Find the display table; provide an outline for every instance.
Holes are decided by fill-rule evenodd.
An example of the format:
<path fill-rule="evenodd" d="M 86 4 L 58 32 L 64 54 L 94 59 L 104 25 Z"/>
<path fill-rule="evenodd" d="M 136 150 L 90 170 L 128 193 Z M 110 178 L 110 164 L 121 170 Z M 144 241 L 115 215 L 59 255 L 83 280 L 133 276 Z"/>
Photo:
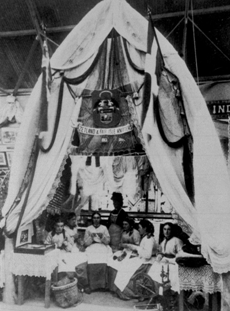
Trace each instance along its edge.
<path fill-rule="evenodd" d="M 217 293 L 222 291 L 223 286 L 222 283 L 222 279 L 220 275 L 216 273 L 214 273 L 210 265 L 206 265 L 196 268 L 192 268 L 179 266 L 178 272 L 179 274 L 179 280 L 180 292 L 179 305 L 180 311 L 184 310 L 183 302 L 184 298 L 184 290 L 201 291 L 205 293 L 209 293 L 210 297 L 209 303 L 213 310 L 217 311 Z"/>
<path fill-rule="evenodd" d="M 33 277 L 31 276 L 40 277 L 45 277 L 45 307 L 49 309 L 50 303 L 50 294 L 51 280 L 51 276 L 54 271 L 57 273 L 57 270 L 59 258 L 59 254 L 60 250 L 59 249 L 55 249 L 43 255 L 33 254 L 13 253 L 12 259 L 11 270 L 13 274 L 18 276 L 18 303 L 19 305 L 23 304 L 23 294 L 24 290 L 23 286 L 24 276 Z"/>

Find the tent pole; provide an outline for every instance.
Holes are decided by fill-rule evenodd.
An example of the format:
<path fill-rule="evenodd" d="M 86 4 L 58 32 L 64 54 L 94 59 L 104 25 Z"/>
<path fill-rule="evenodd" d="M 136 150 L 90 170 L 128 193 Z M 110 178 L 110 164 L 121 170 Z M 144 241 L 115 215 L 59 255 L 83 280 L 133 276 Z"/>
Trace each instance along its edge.
<path fill-rule="evenodd" d="M 75 193 L 72 199 L 72 205 L 71 210 L 74 211 L 74 209 L 75 203 L 76 195 Z"/>
<path fill-rule="evenodd" d="M 182 55 L 185 62 L 186 62 L 187 57 L 186 53 L 187 41 L 187 36 L 188 20 L 188 16 L 189 6 L 190 0 L 186 0 L 185 2 L 185 6 L 184 21 L 183 39 L 182 44 Z"/>
<path fill-rule="evenodd" d="M 230 115 L 228 115 L 228 153 L 227 164 L 229 176 L 230 176 Z"/>

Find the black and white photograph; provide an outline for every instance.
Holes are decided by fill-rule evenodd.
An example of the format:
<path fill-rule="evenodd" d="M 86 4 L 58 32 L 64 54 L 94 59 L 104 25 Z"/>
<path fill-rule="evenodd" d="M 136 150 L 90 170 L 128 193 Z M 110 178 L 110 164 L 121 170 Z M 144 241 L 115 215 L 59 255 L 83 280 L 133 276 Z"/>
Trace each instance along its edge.
<path fill-rule="evenodd" d="M 6 155 L 6 153 L 4 152 L 0 152 L 0 166 L 7 166 Z"/>
<path fill-rule="evenodd" d="M 2 128 L 1 131 L 2 139 L 1 139 L 3 144 L 6 145 L 14 145 L 15 143 L 18 131 L 18 129 L 16 128 Z"/>
<path fill-rule="evenodd" d="M 164 311 L 230 311 L 230 0 L 19 0 L 1 0 L 0 5 L 0 169 L 0 311 L 41 311 L 48 308 L 52 311 L 64 309 L 83 311 L 128 311 L 135 310 Z"/>

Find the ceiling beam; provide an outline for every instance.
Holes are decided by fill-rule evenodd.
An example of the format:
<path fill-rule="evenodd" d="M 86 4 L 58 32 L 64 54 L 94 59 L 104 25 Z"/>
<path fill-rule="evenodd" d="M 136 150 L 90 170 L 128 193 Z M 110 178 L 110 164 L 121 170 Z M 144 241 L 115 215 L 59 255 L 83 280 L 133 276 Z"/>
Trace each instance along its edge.
<path fill-rule="evenodd" d="M 0 88 L 0 92 L 5 94 L 6 95 L 10 95 L 13 93 L 11 92 L 10 91 L 5 89 L 1 87 Z"/>
<path fill-rule="evenodd" d="M 187 14 L 200 15 L 218 13 L 225 12 L 229 12 L 230 10 L 230 5 L 225 5 L 227 6 L 219 6 L 210 8 L 198 9 L 193 10 L 193 13 L 190 9 Z M 15 37 L 33 35 L 39 35 L 39 33 L 34 29 L 27 29 L 29 30 L 8 31 L 0 31 L 0 38 L 7 37 Z M 178 17 L 183 17 L 184 15 L 184 11 L 180 11 L 176 12 L 167 13 L 152 15 L 152 19 L 154 20 L 158 20 L 167 18 Z M 46 28 L 46 33 L 52 33 L 69 32 L 77 25 L 68 25 L 66 26 L 54 27 Z"/>
<path fill-rule="evenodd" d="M 197 15 L 202 15 L 218 13 L 229 12 L 230 10 L 230 5 L 226 5 L 224 6 L 220 6 L 208 8 L 198 9 L 193 10 L 188 10 L 188 15 L 192 15 L 190 14 Z M 166 13 L 153 15 L 153 17 L 152 18 L 156 20 L 167 18 L 176 17 L 183 17 L 185 13 L 183 12 L 185 11 L 180 11 L 176 12 Z"/>

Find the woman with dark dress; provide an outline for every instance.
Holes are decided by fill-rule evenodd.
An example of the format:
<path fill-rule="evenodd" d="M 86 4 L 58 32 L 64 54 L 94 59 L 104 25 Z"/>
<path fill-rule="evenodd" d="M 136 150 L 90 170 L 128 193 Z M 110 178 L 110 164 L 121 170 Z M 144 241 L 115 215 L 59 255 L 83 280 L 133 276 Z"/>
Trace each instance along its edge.
<path fill-rule="evenodd" d="M 114 252 L 118 250 L 120 245 L 122 232 L 123 224 L 123 220 L 127 218 L 128 217 L 127 213 L 123 210 L 123 199 L 122 194 L 117 192 L 113 192 L 111 199 L 113 201 L 114 209 L 110 214 L 108 222 L 108 226 L 110 237 L 110 245 L 113 251 Z"/>

